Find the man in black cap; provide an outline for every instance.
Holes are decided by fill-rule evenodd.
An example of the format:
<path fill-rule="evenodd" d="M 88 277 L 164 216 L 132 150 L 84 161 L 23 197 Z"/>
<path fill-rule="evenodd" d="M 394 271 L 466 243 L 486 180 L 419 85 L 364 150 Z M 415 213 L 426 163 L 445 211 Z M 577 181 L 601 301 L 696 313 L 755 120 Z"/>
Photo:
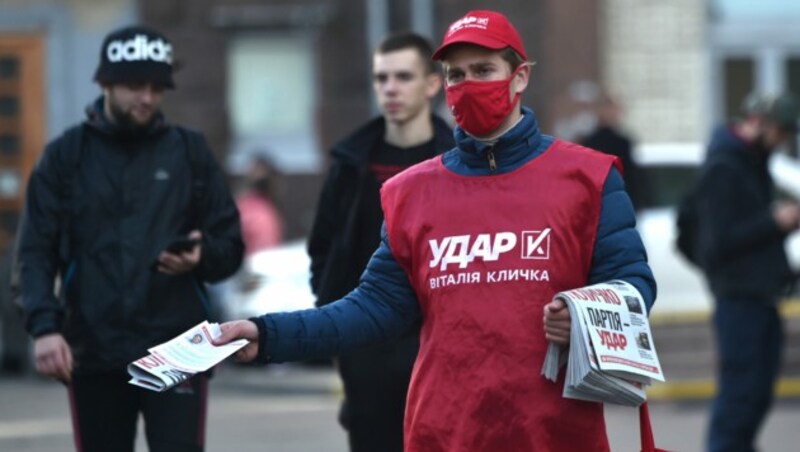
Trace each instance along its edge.
<path fill-rule="evenodd" d="M 126 364 L 148 354 L 147 349 L 173 337 L 208 318 L 209 308 L 203 282 L 215 282 L 233 274 L 241 263 L 243 250 L 238 213 L 223 176 L 201 134 L 167 123 L 160 109 L 165 89 L 174 88 L 172 46 L 161 33 L 142 27 L 129 27 L 111 33 L 103 43 L 95 79 L 102 88 L 102 96 L 87 108 L 87 119 L 47 145 L 29 180 L 19 251 L 20 299 L 26 318 L 26 328 L 35 341 L 35 359 L 37 371 L 66 383 L 70 396 L 76 448 L 83 451 L 133 451 L 138 414 L 143 414 L 150 451 L 203 451 L 207 397 L 207 375 L 199 375 L 164 393 L 154 393 L 129 384 Z M 191 242 L 188 248 L 176 249 L 169 246 L 179 239 Z M 61 278 L 56 295 L 54 281 Z"/>

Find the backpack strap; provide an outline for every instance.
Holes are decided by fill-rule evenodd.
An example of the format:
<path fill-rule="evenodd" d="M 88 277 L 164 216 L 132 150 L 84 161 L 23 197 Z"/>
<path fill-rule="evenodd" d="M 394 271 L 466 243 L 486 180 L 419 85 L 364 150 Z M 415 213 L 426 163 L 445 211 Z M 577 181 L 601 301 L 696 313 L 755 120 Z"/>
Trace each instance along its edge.
<path fill-rule="evenodd" d="M 176 127 L 185 145 L 185 149 L 191 172 L 191 196 L 189 208 L 187 215 L 189 222 L 191 228 L 201 228 L 203 219 L 207 210 L 206 195 L 209 175 L 208 160 L 204 154 L 205 147 L 201 135 L 176 125 Z"/>
<path fill-rule="evenodd" d="M 57 257 L 59 261 L 59 271 L 64 271 L 70 258 L 71 248 L 72 217 L 71 213 L 72 199 L 72 180 L 80 165 L 84 142 L 84 125 L 80 124 L 64 132 L 60 138 L 58 144 L 63 150 L 65 158 L 60 170 L 59 181 L 59 221 L 62 226 L 59 233 L 57 248 Z M 21 291 L 21 267 L 19 261 L 19 255 L 22 237 L 23 221 L 26 215 L 23 210 L 17 229 L 17 233 L 13 244 L 9 294 L 13 303 L 17 306 L 21 313 L 23 309 Z"/>
<path fill-rule="evenodd" d="M 61 222 L 62 226 L 59 241 L 59 257 L 64 265 L 69 261 L 71 254 L 71 243 L 73 223 L 72 220 L 72 212 L 73 182 L 75 175 L 79 169 L 84 145 L 85 126 L 81 124 L 66 131 L 62 136 L 60 145 L 63 149 L 66 156 L 65 165 L 62 169 L 60 188 L 60 202 Z"/>

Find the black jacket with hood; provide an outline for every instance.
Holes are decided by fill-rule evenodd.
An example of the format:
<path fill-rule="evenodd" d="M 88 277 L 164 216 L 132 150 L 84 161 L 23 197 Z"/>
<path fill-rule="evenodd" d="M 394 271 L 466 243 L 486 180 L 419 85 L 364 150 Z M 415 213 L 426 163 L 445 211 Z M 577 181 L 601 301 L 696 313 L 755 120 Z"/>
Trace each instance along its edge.
<path fill-rule="evenodd" d="M 774 199 L 774 187 L 768 168 L 768 152 L 746 143 L 738 137 L 727 126 L 716 130 L 710 143 L 706 160 L 701 170 L 697 192 L 699 220 L 698 239 L 698 252 L 700 263 L 706 275 L 711 292 L 719 299 L 772 303 L 790 287 L 792 277 L 783 244 L 786 237 L 774 220 L 771 207 Z"/>
<path fill-rule="evenodd" d="M 88 119 L 81 125 L 80 140 L 68 139 L 74 128 L 47 145 L 30 177 L 22 225 L 18 257 L 21 297 L 27 328 L 33 338 L 60 331 L 70 344 L 76 364 L 75 372 L 83 373 L 124 369 L 129 362 L 147 354 L 147 348 L 169 339 L 209 317 L 209 307 L 203 283 L 219 281 L 234 273 L 241 263 L 243 251 L 238 212 L 221 170 L 199 134 L 167 124 L 160 113 L 144 130 L 133 131 L 111 123 L 104 117 L 102 97 L 87 109 Z M 195 228 L 203 232 L 201 263 L 191 272 L 174 277 L 152 269 L 159 255 L 173 239 Z M 198 203 L 191 200 L 195 178 L 205 177 L 203 199 Z M 190 164 L 188 142 L 200 148 L 194 155 L 206 160 L 197 165 Z M 193 175 L 198 165 L 204 169 L 200 175 Z M 59 275 L 58 295 L 53 293 Z M 192 209 L 200 204 L 199 213 Z"/>
<path fill-rule="evenodd" d="M 311 287 L 317 298 L 317 305 L 323 305 L 341 298 L 357 286 L 367 262 L 360 262 L 356 250 L 365 240 L 372 241 L 371 248 L 376 250 L 380 242 L 380 231 L 375 231 L 372 237 L 360 236 L 358 224 L 359 203 L 365 189 L 369 189 L 369 155 L 383 142 L 385 131 L 385 118 L 379 117 L 370 121 L 335 146 L 331 152 L 333 161 L 322 190 L 311 235 L 309 239 L 308 250 L 311 260 Z M 455 146 L 452 130 L 440 117 L 433 115 L 434 135 L 434 147 L 437 153 L 444 153 Z"/>

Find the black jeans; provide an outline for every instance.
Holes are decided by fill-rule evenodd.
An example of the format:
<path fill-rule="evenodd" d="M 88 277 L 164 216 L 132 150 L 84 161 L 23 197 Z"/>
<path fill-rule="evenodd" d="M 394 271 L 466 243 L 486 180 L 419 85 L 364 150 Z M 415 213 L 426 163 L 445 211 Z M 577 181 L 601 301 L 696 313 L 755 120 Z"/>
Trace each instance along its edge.
<path fill-rule="evenodd" d="M 80 452 L 108 451 L 123 452 L 133 452 L 139 413 L 144 417 L 145 434 L 150 452 L 198 452 L 204 449 L 208 380 L 206 375 L 200 374 L 165 392 L 157 393 L 126 383 L 130 378 L 127 373 L 105 373 L 103 374 L 75 375 L 69 387 L 70 404 L 76 450 Z"/>
<path fill-rule="evenodd" d="M 774 304 L 760 302 L 756 300 L 739 301 L 722 299 L 717 301 L 714 317 L 716 331 L 719 367 L 718 390 L 712 408 L 708 444 L 708 452 L 754 452 L 755 439 L 772 403 L 774 387 L 779 373 L 783 343 L 783 327 L 777 308 Z"/>
<path fill-rule="evenodd" d="M 367 349 L 340 357 L 339 362 L 339 370 L 344 384 L 345 398 L 340 415 L 340 422 L 347 431 L 351 452 L 402 452 L 404 417 L 408 388 L 413 367 L 419 347 L 419 338 L 406 336 L 395 343 Z"/>

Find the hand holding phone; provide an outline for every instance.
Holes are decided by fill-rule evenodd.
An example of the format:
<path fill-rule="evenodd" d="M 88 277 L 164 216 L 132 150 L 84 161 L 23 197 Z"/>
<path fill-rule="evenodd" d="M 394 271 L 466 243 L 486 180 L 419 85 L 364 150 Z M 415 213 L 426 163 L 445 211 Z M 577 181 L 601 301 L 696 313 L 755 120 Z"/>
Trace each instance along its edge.
<path fill-rule="evenodd" d="M 170 275 L 177 275 L 185 273 L 195 268 L 199 263 L 202 256 L 202 233 L 198 230 L 193 230 L 187 235 L 177 237 L 164 248 L 160 253 L 156 261 L 152 266 L 152 270 Z"/>
<path fill-rule="evenodd" d="M 190 252 L 196 245 L 200 244 L 200 238 L 195 238 L 182 237 L 175 240 L 168 245 L 165 250 L 168 252 L 175 254 L 178 254 L 186 252 Z"/>

